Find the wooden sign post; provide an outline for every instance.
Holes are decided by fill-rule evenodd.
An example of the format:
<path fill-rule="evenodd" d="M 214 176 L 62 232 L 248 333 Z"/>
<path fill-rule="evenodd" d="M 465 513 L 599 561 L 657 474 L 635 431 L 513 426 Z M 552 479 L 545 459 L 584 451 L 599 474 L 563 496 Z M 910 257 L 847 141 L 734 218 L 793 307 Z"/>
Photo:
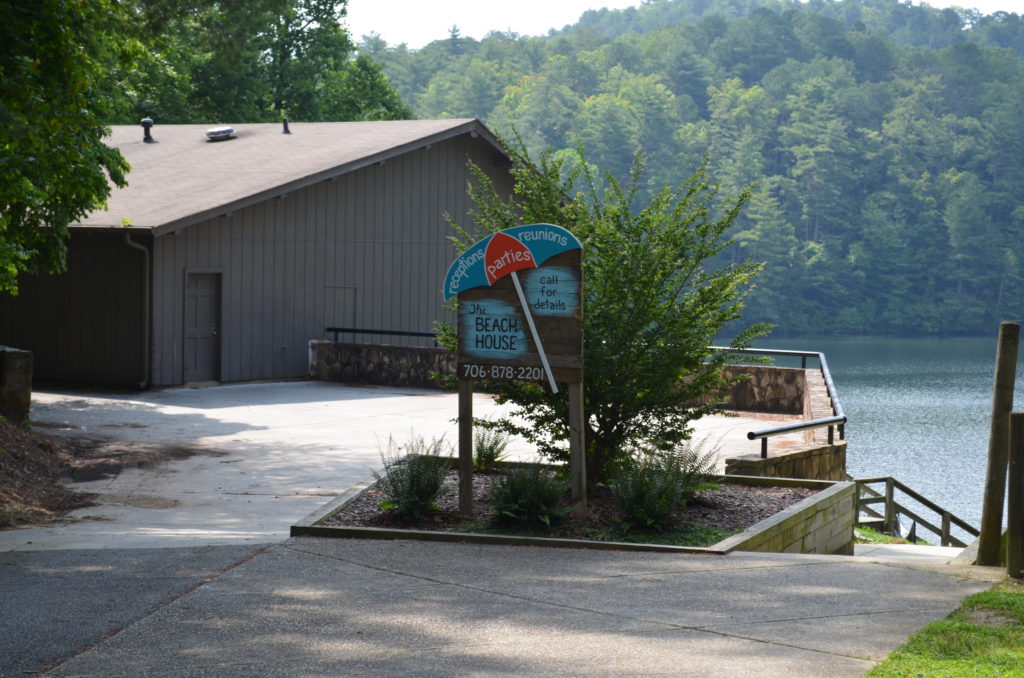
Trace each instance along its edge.
<path fill-rule="evenodd" d="M 474 244 L 452 264 L 445 279 L 444 298 L 458 297 L 458 335 L 460 512 L 472 511 L 472 380 L 528 380 L 545 382 L 554 394 L 559 391 L 558 383 L 568 384 L 572 490 L 578 516 L 586 513 L 586 487 L 583 425 L 582 300 L 582 249 L 578 240 L 565 228 L 549 224 L 533 224 L 502 230 Z"/>

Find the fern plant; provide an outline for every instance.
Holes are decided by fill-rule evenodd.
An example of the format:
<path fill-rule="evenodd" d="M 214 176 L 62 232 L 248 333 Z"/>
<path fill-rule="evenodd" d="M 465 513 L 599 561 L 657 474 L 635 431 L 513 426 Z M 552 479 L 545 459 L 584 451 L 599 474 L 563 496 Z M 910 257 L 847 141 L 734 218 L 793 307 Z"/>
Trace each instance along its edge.
<path fill-rule="evenodd" d="M 497 463 L 504 460 L 510 439 L 507 433 L 499 429 L 478 427 L 474 432 L 473 452 L 474 456 L 474 468 L 478 471 L 485 472 L 493 470 Z"/>
<path fill-rule="evenodd" d="M 709 481 L 715 470 L 717 448 L 705 451 L 703 443 L 688 442 L 669 450 L 635 450 L 629 454 L 612 487 L 627 529 L 662 530 L 670 524 L 677 510 L 685 507 L 688 500 L 701 490 L 715 487 Z"/>
<path fill-rule="evenodd" d="M 552 521 L 566 514 L 570 509 L 561 505 L 567 488 L 565 483 L 538 465 L 511 467 L 493 489 L 491 499 L 491 508 L 497 515 L 498 522 L 518 524 L 535 527 L 550 527 Z"/>
<path fill-rule="evenodd" d="M 428 444 L 422 436 L 414 436 L 404 447 L 396 444 L 393 438 L 389 437 L 387 449 L 381 452 L 383 474 L 374 473 L 383 498 L 379 505 L 399 520 L 409 522 L 417 520 L 427 512 L 439 509 L 435 503 L 450 466 L 449 460 L 441 456 L 442 449 L 447 452 L 450 458 L 451 446 L 444 443 L 443 439 L 434 439 Z"/>

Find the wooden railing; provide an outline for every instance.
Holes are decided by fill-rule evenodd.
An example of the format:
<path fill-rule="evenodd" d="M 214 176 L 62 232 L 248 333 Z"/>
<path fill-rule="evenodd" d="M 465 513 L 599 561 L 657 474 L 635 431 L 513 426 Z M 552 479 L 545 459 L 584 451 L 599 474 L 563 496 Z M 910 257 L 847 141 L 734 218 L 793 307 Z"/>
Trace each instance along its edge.
<path fill-rule="evenodd" d="M 951 535 L 951 529 L 954 525 L 973 537 L 979 536 L 979 530 L 921 495 L 892 477 L 877 477 L 879 478 L 857 479 L 858 517 L 862 514 L 878 519 L 882 524 L 882 531 L 889 534 L 895 534 L 898 529 L 898 519 L 901 514 L 914 521 L 918 525 L 929 530 L 939 537 L 941 546 L 954 546 L 963 548 L 968 545 Z M 895 500 L 895 494 L 897 490 L 938 515 L 941 525 L 936 525 Z M 884 484 L 884 491 L 880 492 L 869 485 Z M 883 504 L 883 512 L 879 512 L 873 507 L 879 504 Z M 867 522 L 858 518 L 859 523 Z"/>

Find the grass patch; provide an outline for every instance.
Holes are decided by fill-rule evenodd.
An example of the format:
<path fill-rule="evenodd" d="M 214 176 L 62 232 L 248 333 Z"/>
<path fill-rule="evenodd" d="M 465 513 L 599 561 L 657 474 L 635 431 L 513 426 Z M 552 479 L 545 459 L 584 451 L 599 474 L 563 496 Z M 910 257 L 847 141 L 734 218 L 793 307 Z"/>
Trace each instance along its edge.
<path fill-rule="evenodd" d="M 869 544 L 913 544 L 925 546 L 933 545 L 922 539 L 918 539 L 912 542 L 905 538 L 900 537 L 896 537 L 879 532 L 869 527 L 857 526 L 854 531 L 856 543 Z"/>
<path fill-rule="evenodd" d="M 930 624 L 913 636 L 883 662 L 866 674 L 869 678 L 964 677 L 978 678 L 1018 676 L 1024 675 L 1024 583 L 1008 579 L 989 590 L 966 598 L 959 608 L 943 620 Z"/>

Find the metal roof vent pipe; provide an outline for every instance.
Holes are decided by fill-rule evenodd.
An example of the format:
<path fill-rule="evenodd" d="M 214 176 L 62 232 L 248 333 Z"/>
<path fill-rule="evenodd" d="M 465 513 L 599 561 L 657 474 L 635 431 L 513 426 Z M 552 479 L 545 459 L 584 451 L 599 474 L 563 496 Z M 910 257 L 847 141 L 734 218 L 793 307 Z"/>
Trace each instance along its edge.
<path fill-rule="evenodd" d="M 282 119 L 283 124 L 283 128 L 282 133 L 285 134 L 291 134 L 289 126 L 289 122 L 287 117 Z"/>
<path fill-rule="evenodd" d="M 144 134 L 143 143 L 156 143 L 156 141 L 151 135 L 150 131 L 154 124 L 153 119 L 147 117 L 140 120 L 140 124 L 144 130 Z"/>

